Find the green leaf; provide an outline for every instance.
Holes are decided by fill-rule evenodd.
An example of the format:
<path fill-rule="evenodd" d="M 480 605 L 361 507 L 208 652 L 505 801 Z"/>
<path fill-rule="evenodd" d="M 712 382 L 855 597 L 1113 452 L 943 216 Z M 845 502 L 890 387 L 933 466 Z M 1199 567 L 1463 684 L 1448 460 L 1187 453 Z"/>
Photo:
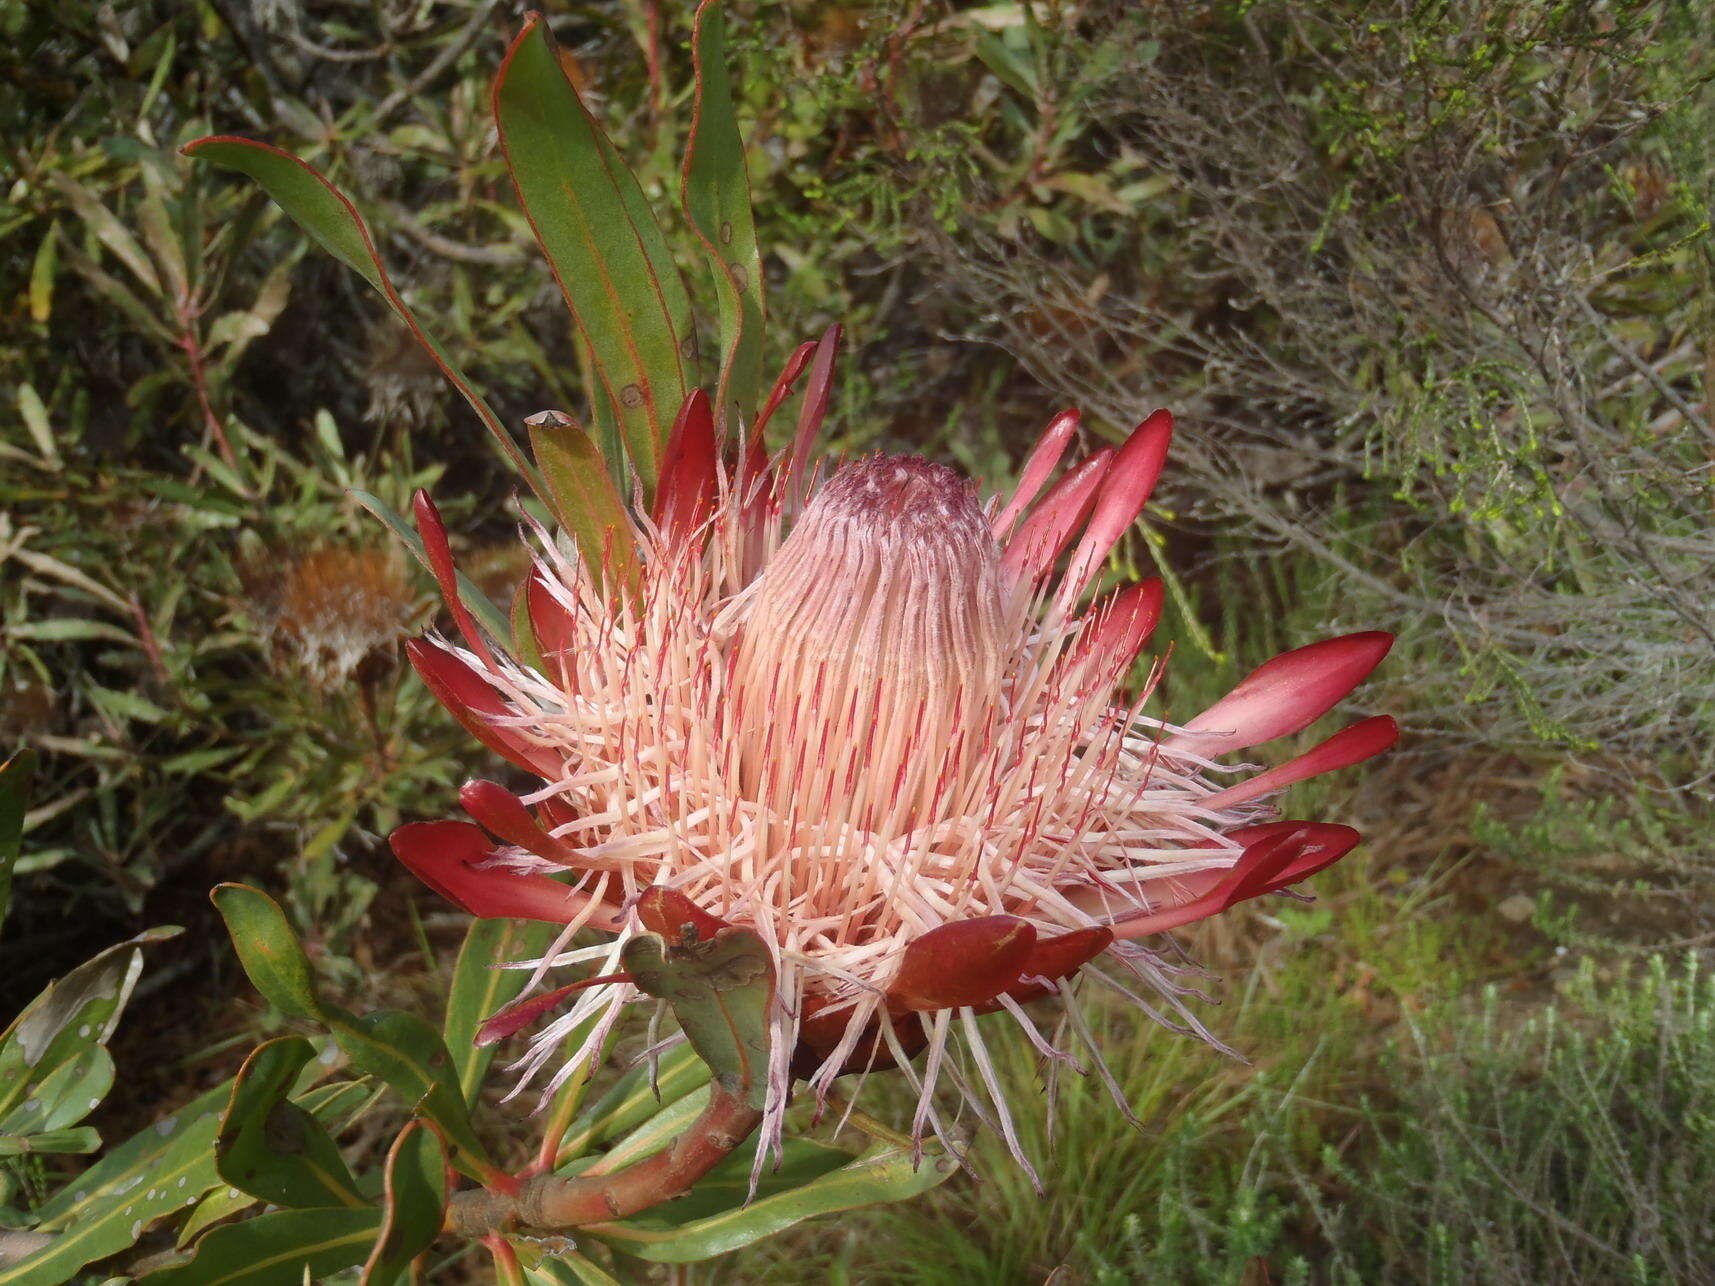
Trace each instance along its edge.
<path fill-rule="evenodd" d="M 619 1280 L 582 1255 L 573 1250 L 560 1250 L 539 1264 L 525 1266 L 525 1280 L 545 1286 L 621 1286 Z"/>
<path fill-rule="evenodd" d="M 16 1068 L 30 1068 L 40 1077 L 88 1043 L 103 1044 L 111 1035 L 143 965 L 140 947 L 175 936 L 180 930 L 169 925 L 145 932 L 106 950 L 52 983 L 26 1007 L 0 1037 L 0 1057 L 14 1074 L 0 1085 L 0 1109 L 8 1109 L 19 1098 Z"/>
<path fill-rule="evenodd" d="M 67 1055 L 43 1075 L 24 1077 L 24 1100 L 0 1118 L 0 1134 L 19 1136 L 49 1133 L 73 1126 L 96 1108 L 111 1089 L 114 1077 L 114 1060 L 103 1046 L 90 1040 L 82 1040 L 73 1045 Z"/>
<path fill-rule="evenodd" d="M 416 1111 L 434 1123 L 451 1146 L 460 1168 L 480 1179 L 493 1169 L 473 1129 L 465 1099 L 451 1057 L 439 1033 L 420 1018 L 406 1012 L 383 1010 L 360 1016 L 330 1008 L 327 1021 L 336 1042 L 356 1066 L 387 1083 Z"/>
<path fill-rule="evenodd" d="M 25 749 L 16 752 L 0 765 L 0 928 L 10 907 L 13 870 L 20 852 L 24 821 L 31 797 L 31 788 L 38 757 L 34 750 Z"/>
<path fill-rule="evenodd" d="M 224 1085 L 200 1097 L 175 1115 L 153 1125 L 118 1146 L 46 1202 L 38 1212 L 38 1228 L 58 1235 L 45 1249 L 0 1269 L 0 1286 L 35 1286 L 72 1279 L 85 1264 L 108 1257 L 135 1243 L 149 1225 L 194 1203 L 220 1180 L 215 1168 L 213 1145 L 218 1125 L 217 1108 L 229 1089 Z"/>
<path fill-rule="evenodd" d="M 324 1020 L 327 1009 L 318 993 L 310 963 L 280 907 L 267 894 L 244 884 L 228 883 L 217 886 L 210 897 L 225 922 L 241 964 L 254 986 L 270 1003 L 288 1016 L 314 1021 Z"/>
<path fill-rule="evenodd" d="M 300 1036 L 288 1036 L 264 1043 L 251 1053 L 235 1079 L 232 1096 L 216 1142 L 217 1171 L 228 1184 L 272 1204 L 298 1208 L 359 1207 L 367 1205 L 334 1142 L 311 1113 L 289 1099 L 304 1067 L 316 1056 L 311 1042 Z"/>
<path fill-rule="evenodd" d="M 71 1128 L 24 1134 L 11 1134 L 0 1132 L 0 1156 L 56 1154 L 87 1154 L 99 1149 L 101 1141 L 99 1133 L 91 1127 L 80 1126 Z"/>
<path fill-rule="evenodd" d="M 82 1227 L 103 1217 L 102 1211 L 127 1199 L 147 1196 L 146 1187 L 160 1188 L 155 1176 L 171 1172 L 176 1161 L 197 1154 L 206 1161 L 206 1179 L 199 1187 L 189 1178 L 183 1188 L 172 1182 L 174 1200 L 160 1211 L 175 1209 L 220 1182 L 214 1165 L 213 1146 L 219 1127 L 219 1113 L 231 1094 L 231 1081 L 209 1090 L 174 1113 L 150 1125 L 107 1151 L 100 1161 L 48 1199 L 38 1211 L 39 1225 L 47 1229 Z"/>
<path fill-rule="evenodd" d="M 191 1262 L 148 1275 L 149 1286 L 301 1286 L 307 1276 L 318 1280 L 363 1262 L 380 1229 L 383 1214 L 376 1208 L 279 1211 L 211 1231 L 200 1243 Z"/>
<path fill-rule="evenodd" d="M 440 1233 L 448 1195 L 445 1151 L 437 1135 L 417 1121 L 407 1125 L 394 1142 L 386 1162 L 384 1217 L 381 1233 L 365 1265 L 360 1286 L 389 1286 L 408 1276 L 412 1260 L 429 1249 Z"/>
<path fill-rule="evenodd" d="M 662 1105 L 610 1148 L 595 1157 L 588 1158 L 586 1165 L 599 1161 L 603 1170 L 610 1172 L 642 1159 L 665 1147 L 686 1130 L 707 1105 L 710 1097 L 710 1085 L 704 1084 L 671 1104 Z M 581 1172 L 584 1166 L 567 1167 L 574 1172 Z"/>
<path fill-rule="evenodd" d="M 614 580 L 620 585 L 636 586 L 638 570 L 632 528 L 624 505 L 593 441 L 571 417 L 549 412 L 527 419 L 532 449 L 547 486 L 549 503 L 559 523 L 574 539 L 585 567 L 599 579 L 607 566 L 612 568 Z"/>
<path fill-rule="evenodd" d="M 404 302 L 387 273 L 365 221 L 345 194 L 302 160 L 276 148 L 242 138 L 219 136 L 196 140 L 182 149 L 185 155 L 239 171 L 256 181 L 290 218 L 328 252 L 368 281 L 382 296 L 482 420 L 504 455 L 534 487 L 537 477 L 494 411 Z"/>
<path fill-rule="evenodd" d="M 307 1088 L 294 1099 L 295 1103 L 310 1112 L 320 1126 L 336 1134 L 349 1126 L 375 1099 L 379 1091 L 372 1089 L 372 1082 L 364 1081 L 339 1081 Z M 176 1245 L 182 1248 L 191 1244 L 211 1226 L 244 1209 L 258 1204 L 256 1198 L 239 1189 L 221 1184 L 204 1195 L 177 1233 Z M 319 1063 L 310 1073 L 319 1071 Z M 309 1078 L 300 1076 L 300 1083 Z"/>
<path fill-rule="evenodd" d="M 664 1105 L 672 1105 L 708 1083 L 713 1073 L 688 1045 L 681 1045 L 660 1056 L 655 1085 L 651 1085 L 647 1066 L 634 1068 L 624 1074 L 576 1119 L 563 1140 L 557 1159 L 560 1164 L 584 1155 L 593 1148 L 624 1135 L 661 1110 Z"/>
<path fill-rule="evenodd" d="M 765 943 L 750 929 L 728 927 L 705 941 L 668 944 L 659 935 L 643 934 L 627 941 L 621 959 L 643 992 L 669 1002 L 694 1051 L 707 1063 L 723 1086 L 759 1111 L 765 1106 L 768 1045 L 767 1013 L 774 986 L 772 961 Z"/>
<path fill-rule="evenodd" d="M 684 1228 L 752 1204 L 750 1188 L 758 1137 L 754 1135 L 700 1180 L 685 1196 L 658 1206 L 627 1221 L 628 1225 L 661 1229 Z M 800 1138 L 783 1139 L 779 1164 L 769 1163 L 760 1176 L 754 1200 L 758 1201 L 807 1187 L 858 1160 L 852 1153 L 840 1148 Z"/>
<path fill-rule="evenodd" d="M 498 963 L 538 957 L 552 942 L 558 926 L 513 919 L 480 919 L 473 922 L 460 949 L 446 1003 L 443 1033 L 465 1101 L 474 1106 L 484 1077 L 496 1052 L 494 1046 L 477 1047 L 474 1038 L 482 1022 L 517 997 L 528 980 L 528 971 L 493 967 Z"/>
<path fill-rule="evenodd" d="M 420 537 L 395 510 L 373 494 L 352 488 L 348 494 L 392 530 L 421 566 L 433 573 Z M 493 636 L 500 639 L 507 638 L 506 621 L 485 594 L 462 573 L 456 574 L 460 599 Z"/>
<path fill-rule="evenodd" d="M 278 905 L 269 896 L 242 884 L 219 885 L 212 896 L 231 933 L 245 971 L 259 991 L 286 1014 L 323 1023 L 352 1063 L 395 1089 L 412 1109 L 432 1119 L 455 1149 L 462 1169 L 480 1178 L 490 1164 L 471 1124 L 466 1102 L 453 1062 L 439 1033 L 420 1018 L 400 1011 L 379 1011 L 359 1016 L 322 1000 L 316 989 L 308 960 Z"/>
<path fill-rule="evenodd" d="M 724 1173 L 716 1182 L 714 1200 L 740 1199 L 716 1213 L 674 1224 L 668 1207 L 633 1220 L 601 1226 L 593 1233 L 628 1254 L 657 1262 L 685 1263 L 708 1259 L 773 1235 L 806 1219 L 868 1205 L 910 1199 L 946 1180 L 957 1169 L 956 1162 L 933 1150 L 926 1150 L 921 1166 L 914 1169 L 909 1151 L 883 1147 L 806 1182 L 744 1204 L 740 1189 L 749 1187 L 747 1166 L 741 1179 L 734 1173 Z M 796 1164 L 809 1173 L 829 1158 L 812 1156 L 798 1147 Z M 736 1163 L 742 1152 L 716 1170 Z"/>
<path fill-rule="evenodd" d="M 733 424 L 732 412 L 747 418 L 757 414 L 764 332 L 761 259 L 757 242 L 743 144 L 736 117 L 726 61 L 725 20 L 718 0 L 704 0 L 697 9 L 692 49 L 695 78 L 693 119 L 683 166 L 682 199 L 689 222 L 699 235 L 715 279 L 721 338 L 721 373 L 716 405 L 723 420 Z"/>
<path fill-rule="evenodd" d="M 567 78 L 540 15 L 532 15 L 509 51 L 493 88 L 496 125 L 517 194 L 580 331 L 588 338 L 602 388 L 615 407 L 635 473 L 651 495 L 659 472 L 659 458 L 673 419 L 688 390 L 683 360 L 693 344 L 688 298 L 644 194 Z"/>

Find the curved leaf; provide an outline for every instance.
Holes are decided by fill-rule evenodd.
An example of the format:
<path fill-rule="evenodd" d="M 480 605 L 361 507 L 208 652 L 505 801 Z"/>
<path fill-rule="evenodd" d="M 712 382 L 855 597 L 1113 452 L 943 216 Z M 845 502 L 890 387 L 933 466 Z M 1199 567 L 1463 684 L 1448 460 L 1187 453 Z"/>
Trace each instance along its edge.
<path fill-rule="evenodd" d="M 604 580 L 610 567 L 614 581 L 621 585 L 634 585 L 638 576 L 635 543 L 627 511 L 592 439 L 571 417 L 555 412 L 546 412 L 526 420 L 534 456 L 542 472 L 554 517 L 577 544 L 580 557 L 592 575 Z"/>
<path fill-rule="evenodd" d="M 0 928 L 4 923 L 10 903 L 14 867 L 20 851 L 24 820 L 31 796 L 32 781 L 37 761 L 36 751 L 25 749 L 17 752 L 0 765 Z"/>
<path fill-rule="evenodd" d="M 106 1043 L 116 1026 L 142 967 L 141 947 L 173 937 L 182 931 L 176 927 L 165 926 L 147 931 L 102 952 L 50 984 L 15 1019 L 0 1037 L 0 1067 L 12 1072 L 0 1086 L 0 1111 L 10 1107 L 19 1095 L 16 1068 L 27 1067 L 42 1075 L 89 1042 Z"/>
<path fill-rule="evenodd" d="M 520 202 L 581 333 L 588 339 L 603 391 L 613 404 L 635 473 L 652 495 L 671 418 L 688 392 L 683 360 L 692 343 L 689 301 L 646 198 L 566 76 L 541 16 L 532 14 L 509 51 L 494 84 L 493 108 L 501 146 Z"/>
<path fill-rule="evenodd" d="M 100 1104 L 111 1088 L 114 1077 L 114 1062 L 106 1048 L 90 1040 L 81 1040 L 43 1076 L 23 1078 L 24 1100 L 0 1119 L 0 1134 L 19 1136 L 44 1134 L 65 1129 L 74 1125 Z"/>
<path fill-rule="evenodd" d="M 725 20 L 718 0 L 704 0 L 697 9 L 692 47 L 695 82 L 692 124 L 683 166 L 681 195 L 686 214 L 702 243 L 714 275 L 720 322 L 721 368 L 716 407 L 722 424 L 732 425 L 734 410 L 742 417 L 755 416 L 761 376 L 764 324 L 761 259 L 757 243 L 743 143 L 737 122 L 726 63 Z"/>
<path fill-rule="evenodd" d="M 768 1050 L 767 1010 L 775 987 L 772 959 L 762 939 L 748 928 L 727 928 L 706 940 L 669 945 L 658 934 L 641 934 L 627 941 L 621 960 L 641 991 L 669 1002 L 693 1048 L 730 1092 L 743 1095 L 751 1107 L 761 1111 L 765 1103 Z"/>
<path fill-rule="evenodd" d="M 428 1250 L 440 1232 L 448 1195 L 445 1149 L 432 1129 L 413 1121 L 398 1135 L 387 1157 L 385 1176 L 384 1220 L 380 1234 L 363 1269 L 360 1286 L 390 1286 L 409 1274 L 411 1261 Z"/>
<path fill-rule="evenodd" d="M 324 1020 L 327 1010 L 318 993 L 310 963 L 282 910 L 270 896 L 250 886 L 229 882 L 216 887 L 210 896 L 226 925 L 242 966 L 254 986 L 270 1003 L 289 1016 L 314 1021 Z"/>
<path fill-rule="evenodd" d="M 705 1260 L 775 1234 L 805 1219 L 873 1204 L 911 1199 L 946 1180 L 958 1166 L 947 1156 L 927 1151 L 920 1167 L 914 1168 L 908 1150 L 888 1148 L 877 1150 L 800 1185 L 743 1205 L 743 1189 L 748 1187 L 748 1175 L 727 1184 L 726 1196 L 737 1200 L 719 1212 L 679 1224 L 668 1224 L 670 1205 L 652 1223 L 645 1218 L 592 1227 L 589 1231 L 630 1255 L 658 1262 L 684 1263 Z"/>
<path fill-rule="evenodd" d="M 298 1208 L 359 1207 L 367 1205 L 334 1142 L 311 1113 L 289 1099 L 305 1065 L 316 1055 L 313 1045 L 301 1036 L 288 1036 L 264 1043 L 251 1053 L 235 1079 L 232 1096 L 216 1142 L 216 1170 L 228 1184 L 272 1204 Z"/>
<path fill-rule="evenodd" d="M 474 1106 L 483 1079 L 496 1052 L 492 1046 L 476 1047 L 475 1034 L 483 1021 L 518 996 L 529 977 L 526 971 L 495 968 L 498 963 L 537 956 L 550 945 L 557 931 L 554 925 L 511 919 L 480 919 L 473 921 L 458 955 L 446 1004 L 442 1033 L 465 1101 Z"/>
<path fill-rule="evenodd" d="M 307 1276 L 317 1280 L 362 1262 L 379 1233 L 383 1214 L 375 1208 L 279 1211 L 213 1230 L 201 1241 L 191 1262 L 147 1275 L 149 1286 L 301 1286 Z"/>
<path fill-rule="evenodd" d="M 490 405 L 453 363 L 438 341 L 426 331 L 399 294 L 385 268 L 367 224 L 347 196 L 306 162 L 280 149 L 248 139 L 228 136 L 213 136 L 194 141 L 183 148 L 184 155 L 239 171 L 257 182 L 282 210 L 322 247 L 369 282 L 382 296 L 486 425 L 500 449 L 525 478 L 535 485 L 535 474 Z"/>

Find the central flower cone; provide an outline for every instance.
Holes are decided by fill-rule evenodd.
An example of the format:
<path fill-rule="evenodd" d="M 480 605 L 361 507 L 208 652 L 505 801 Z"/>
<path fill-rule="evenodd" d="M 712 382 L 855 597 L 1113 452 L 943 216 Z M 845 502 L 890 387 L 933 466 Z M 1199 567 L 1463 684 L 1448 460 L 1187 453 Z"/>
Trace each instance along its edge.
<path fill-rule="evenodd" d="M 920 919 L 896 893 L 919 882 L 905 838 L 935 819 L 965 813 L 972 763 L 980 757 L 995 719 L 1003 666 L 1000 552 L 971 483 L 949 468 L 914 458 L 876 456 L 847 464 L 815 495 L 757 583 L 738 635 L 733 667 L 734 779 L 771 825 L 754 875 L 774 884 L 773 905 L 793 911 L 788 934 L 794 948 L 872 943 L 897 932 L 904 918 Z M 936 869 L 931 875 L 955 881 L 962 872 Z"/>
<path fill-rule="evenodd" d="M 1305 777 L 1355 763 L 1393 744 L 1391 719 L 1364 719 L 1296 758 L 1247 779 L 1221 757 L 1307 727 L 1363 680 L 1389 648 L 1386 634 L 1355 634 L 1310 645 L 1267 662 L 1215 705 L 1181 725 L 1144 713 L 1162 667 L 1126 689 L 1163 606 L 1160 581 L 1143 581 L 1081 606 L 1112 548 L 1141 513 L 1166 458 L 1172 417 L 1153 414 L 1119 448 L 1102 448 L 1049 484 L 1078 427 L 1075 414 L 1057 417 L 1025 464 L 1016 493 L 986 500 L 955 470 L 914 457 L 871 456 L 844 464 L 816 487 L 803 425 L 794 449 L 768 462 L 755 436 L 727 463 L 701 394 L 688 402 L 668 446 L 657 503 L 599 551 L 581 552 L 547 534 L 519 604 L 539 659 L 526 664 L 495 647 L 449 591 L 464 646 L 432 638 L 408 646 L 423 680 L 476 737 L 542 783 L 523 797 L 483 780 L 461 791 L 473 822 L 416 823 L 394 832 L 394 851 L 427 882 L 478 916 L 527 917 L 566 926 L 535 972 L 594 962 L 599 978 L 525 998 L 485 1028 L 492 1039 L 538 1022 L 519 1087 L 556 1060 L 550 1090 L 599 1050 L 624 1005 L 648 1000 L 615 971 L 621 945 L 638 931 L 709 934 L 725 924 L 750 925 L 771 949 L 777 974 L 762 1154 L 777 1144 L 794 1076 L 823 1094 L 838 1075 L 897 1064 L 918 1089 L 915 1135 L 942 1130 L 936 1087 L 949 1083 L 1022 1154 L 975 1017 L 1005 1008 L 1055 1067 L 1077 1063 L 1038 1032 L 1023 1002 L 1059 992 L 1071 1032 L 1105 1068 L 1066 979 L 1082 971 L 1155 1019 L 1212 1040 L 1190 1008 L 1178 958 L 1137 941 L 1303 881 L 1350 850 L 1359 837 L 1347 827 L 1278 819 L 1264 798 Z M 417 506 L 426 551 L 444 590 L 456 585 L 444 530 L 425 496 Z M 588 926 L 614 935 L 600 946 L 568 951 L 572 934 Z M 797 358 L 768 405 L 776 407 L 806 363 Z M 948 1057 L 955 1026 L 969 1058 Z"/>

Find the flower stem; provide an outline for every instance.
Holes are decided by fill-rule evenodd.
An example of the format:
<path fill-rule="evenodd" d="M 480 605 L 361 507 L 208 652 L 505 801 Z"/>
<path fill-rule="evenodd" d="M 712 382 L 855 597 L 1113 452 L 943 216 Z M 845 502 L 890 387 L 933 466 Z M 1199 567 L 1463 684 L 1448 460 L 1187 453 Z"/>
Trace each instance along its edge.
<path fill-rule="evenodd" d="M 564 1177 L 550 1172 L 525 1178 L 512 1193 L 487 1188 L 456 1193 L 449 1205 L 445 1228 L 472 1238 L 490 1238 L 511 1228 L 553 1231 L 622 1219 L 682 1195 L 754 1131 L 762 1114 L 717 1082 L 703 1112 L 689 1128 L 664 1149 L 611 1174 Z"/>

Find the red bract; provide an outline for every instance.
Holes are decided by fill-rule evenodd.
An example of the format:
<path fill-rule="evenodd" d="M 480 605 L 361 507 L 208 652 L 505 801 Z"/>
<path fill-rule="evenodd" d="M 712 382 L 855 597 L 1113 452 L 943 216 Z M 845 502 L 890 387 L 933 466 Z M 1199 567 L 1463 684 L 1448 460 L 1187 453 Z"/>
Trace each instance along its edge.
<path fill-rule="evenodd" d="M 1390 636 L 1358 633 L 1302 647 L 1264 664 L 1212 707 L 1179 726 L 1143 712 L 1160 666 L 1134 690 L 1126 684 L 1163 611 L 1157 578 L 1079 604 L 1158 484 L 1174 424 L 1164 411 L 1148 416 L 1117 451 L 1105 446 L 1068 465 L 1079 417 L 1057 415 L 1029 457 L 1016 495 L 986 499 L 954 469 L 912 457 L 871 456 L 826 468 L 811 461 L 830 390 L 838 329 L 799 349 L 763 408 L 770 416 L 804 376 L 803 407 L 791 447 L 770 460 L 754 435 L 726 441 L 703 393 L 682 407 L 662 460 L 656 501 L 621 534 L 640 558 L 637 580 L 618 591 L 564 542 L 544 542 L 521 598 L 546 670 L 510 658 L 460 606 L 453 614 L 465 646 L 431 638 L 412 644 L 411 659 L 433 691 L 486 745 L 538 779 L 526 795 L 475 780 L 461 794 L 474 821 L 402 828 L 393 845 L 414 872 L 474 914 L 525 916 L 568 926 L 543 962 L 617 958 L 617 942 L 645 930 L 694 946 L 732 923 L 753 927 L 775 953 L 777 984 L 769 1127 L 776 1130 L 793 1074 L 822 1090 L 846 1072 L 900 1064 L 919 1087 L 923 1128 L 956 1020 L 985 1087 L 996 1083 L 972 1015 L 1006 1008 L 1045 1052 L 1057 1056 L 1021 1009 L 1084 971 L 1136 1001 L 1140 982 L 1192 1025 L 1172 959 L 1137 941 L 1297 884 L 1349 851 L 1359 836 L 1342 825 L 1276 821 L 1262 797 L 1313 774 L 1354 764 L 1393 744 L 1392 720 L 1366 719 L 1288 763 L 1234 783 L 1219 757 L 1302 729 L 1332 708 L 1383 659 Z M 488 1037 L 546 1019 L 526 1064 L 539 1068 L 579 1022 L 603 1031 L 636 990 L 618 977 L 521 1001 L 485 1028 Z M 436 578 L 450 594 L 458 587 L 438 518 L 425 501 L 417 511 Z M 616 946 L 565 952 L 570 933 L 583 925 L 616 933 Z M 990 1093 L 1005 1134 L 1012 1137 L 1007 1105 Z"/>

